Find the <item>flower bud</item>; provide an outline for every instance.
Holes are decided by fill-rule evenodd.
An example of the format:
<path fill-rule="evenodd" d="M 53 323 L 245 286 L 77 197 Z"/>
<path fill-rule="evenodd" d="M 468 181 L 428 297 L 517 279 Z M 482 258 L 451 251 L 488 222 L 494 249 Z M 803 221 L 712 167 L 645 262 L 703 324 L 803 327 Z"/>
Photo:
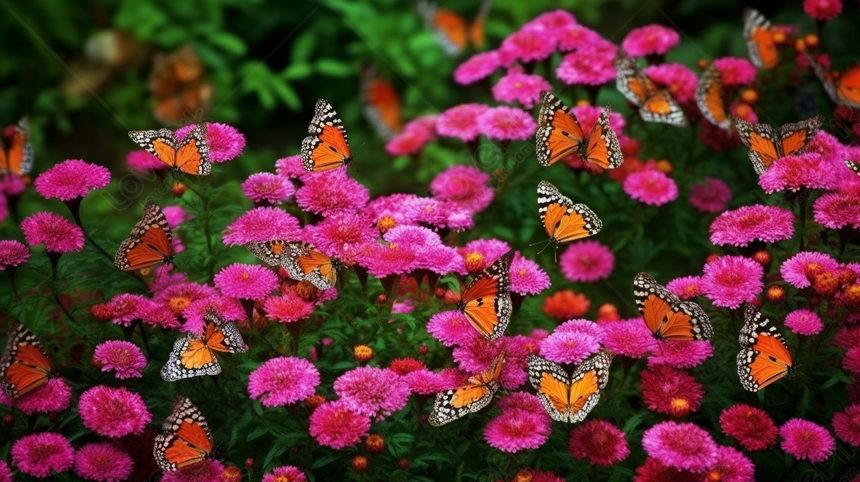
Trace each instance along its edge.
<path fill-rule="evenodd" d="M 358 362 L 362 363 L 366 363 L 372 359 L 374 353 L 372 348 L 366 345 L 356 345 L 353 351 L 354 357 Z"/>
<path fill-rule="evenodd" d="M 767 289 L 766 296 L 769 303 L 776 305 L 781 304 L 785 299 L 785 290 L 780 286 L 776 285 L 772 285 Z"/>
<path fill-rule="evenodd" d="M 172 188 L 174 197 L 180 197 L 184 194 L 186 190 L 186 186 L 182 183 L 178 182 L 175 182 Z"/>
<path fill-rule="evenodd" d="M 377 434 L 370 434 L 366 439 L 364 444 L 367 451 L 373 454 L 378 454 L 384 451 L 385 446 L 385 442 L 384 438 Z"/>
<path fill-rule="evenodd" d="M 369 466 L 369 460 L 365 457 L 361 455 L 356 455 L 351 462 L 351 466 L 355 471 L 360 472 L 367 470 Z"/>

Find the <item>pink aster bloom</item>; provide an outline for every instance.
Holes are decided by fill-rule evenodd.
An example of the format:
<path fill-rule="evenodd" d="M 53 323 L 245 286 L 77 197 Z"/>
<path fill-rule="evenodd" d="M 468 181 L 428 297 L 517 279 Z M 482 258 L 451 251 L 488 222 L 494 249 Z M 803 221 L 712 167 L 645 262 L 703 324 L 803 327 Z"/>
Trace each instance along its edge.
<path fill-rule="evenodd" d="M 104 188 L 110 181 L 110 171 L 105 167 L 85 162 L 81 160 L 67 160 L 54 166 L 37 177 L 34 183 L 35 188 L 38 193 L 47 199 L 55 198 L 64 201 L 86 196 L 91 190 Z"/>
<path fill-rule="evenodd" d="M 292 466 L 275 467 L 271 472 L 263 475 L 262 482 L 306 482 L 307 479 L 304 473 L 296 467 Z"/>
<path fill-rule="evenodd" d="M 295 187 L 291 181 L 286 177 L 270 173 L 263 172 L 252 174 L 241 186 L 244 195 L 256 203 L 265 202 L 272 204 L 276 204 L 287 201 L 295 192 Z"/>
<path fill-rule="evenodd" d="M 781 448 L 799 460 L 808 460 L 813 463 L 822 462 L 832 454 L 835 448 L 835 441 L 827 429 L 810 421 L 797 418 L 793 418 L 781 426 L 779 432 L 782 439 Z"/>
<path fill-rule="evenodd" d="M 485 112 L 489 107 L 483 104 L 470 103 L 468 104 L 463 104 L 450 108 L 442 113 L 439 117 L 436 124 L 437 133 L 441 136 L 458 138 L 464 142 L 470 142 L 475 140 L 479 134 L 477 118 Z"/>
<path fill-rule="evenodd" d="M 545 411 L 530 412 L 516 409 L 504 411 L 486 424 L 484 431 L 484 438 L 490 446 L 504 452 L 515 453 L 522 450 L 535 449 L 543 445 L 548 438 L 552 430 L 551 420 Z"/>
<path fill-rule="evenodd" d="M 117 294 L 106 304 L 112 315 L 112 322 L 121 326 L 129 326 L 133 320 L 139 319 L 140 315 L 140 307 L 150 301 L 141 295 L 125 294 Z"/>
<path fill-rule="evenodd" d="M 91 443 L 83 446 L 74 455 L 74 469 L 77 475 L 85 479 L 103 482 L 118 482 L 126 480 L 131 473 L 133 462 L 128 454 L 114 444 L 105 442 L 106 443 Z"/>
<path fill-rule="evenodd" d="M 0 176 L 0 193 L 4 194 L 9 197 L 16 197 L 22 195 L 27 187 L 21 176 L 15 175 L 7 175 L 3 176 Z"/>
<path fill-rule="evenodd" d="M 210 458 L 181 468 L 175 471 L 168 471 L 162 472 L 162 477 L 159 482 L 227 482 L 225 475 L 225 466 L 219 461 Z"/>
<path fill-rule="evenodd" d="M 233 298 L 221 295 L 211 297 L 192 301 L 182 312 L 185 322 L 181 328 L 181 331 L 195 333 L 202 336 L 205 327 L 203 318 L 206 311 L 212 308 L 223 320 L 236 322 L 247 319 L 246 312 L 239 301 Z"/>
<path fill-rule="evenodd" d="M 443 200 L 450 201 L 469 210 L 474 213 L 484 210 L 493 199 L 494 195 L 493 189 L 488 186 L 489 176 L 476 167 L 464 165 L 455 165 L 438 174 L 430 184 L 430 190 L 434 197 Z"/>
<path fill-rule="evenodd" d="M 428 143 L 434 140 L 436 135 L 436 116 L 431 115 L 418 118 L 404 125 L 403 131 L 392 138 L 385 146 L 386 152 L 393 156 L 412 155 L 416 154 Z"/>
<path fill-rule="evenodd" d="M 785 319 L 785 325 L 795 333 L 808 336 L 820 333 L 823 329 L 824 325 L 820 317 L 815 313 L 806 309 L 799 309 L 788 314 Z"/>
<path fill-rule="evenodd" d="M 414 248 L 408 244 L 402 245 L 388 243 L 390 244 L 373 244 L 365 252 L 363 257 L 359 259 L 359 263 L 367 268 L 368 273 L 378 278 L 382 278 L 392 275 L 399 275 L 409 273 L 415 269 L 418 261 L 418 254 Z"/>
<path fill-rule="evenodd" d="M 656 458 L 651 457 L 647 457 L 643 465 L 637 467 L 634 482 L 702 482 L 703 478 L 703 474 L 675 468 L 664 464 Z"/>
<path fill-rule="evenodd" d="M 475 339 L 479 336 L 477 332 L 470 324 L 466 317 L 458 310 L 439 312 L 431 316 L 427 325 L 427 331 L 444 345 L 449 347 L 463 344 Z"/>
<path fill-rule="evenodd" d="M 532 108 L 540 101 L 540 91 L 551 91 L 552 88 L 548 81 L 539 75 L 527 74 L 511 70 L 492 87 L 492 92 L 493 96 L 496 101 L 509 103 L 518 102 L 524 107 L 528 109 Z"/>
<path fill-rule="evenodd" d="M 860 447 L 860 404 L 855 403 L 846 408 L 844 412 L 838 412 L 834 414 L 833 425 L 835 433 L 842 439 L 855 447 Z"/>
<path fill-rule="evenodd" d="M 452 272 L 459 272 L 463 262 L 462 258 L 455 248 L 442 245 L 435 245 L 418 249 L 418 259 L 416 265 L 416 269 L 424 269 L 442 275 Z"/>
<path fill-rule="evenodd" d="M 500 385 L 507 390 L 513 390 L 518 388 L 526 382 L 527 378 L 526 368 L 528 354 L 537 352 L 536 343 L 528 337 L 520 336 L 509 337 L 503 336 L 495 342 L 491 342 L 481 337 L 477 337 L 473 340 L 461 346 L 455 348 L 452 353 L 455 361 L 460 364 L 460 369 L 468 373 L 478 373 L 487 369 L 503 350 L 506 354 L 506 360 L 499 378 Z"/>
<path fill-rule="evenodd" d="M 534 412 L 542 412 L 543 408 L 542 403 L 537 396 L 526 392 L 512 392 L 505 396 L 498 399 L 495 404 L 497 408 L 498 408 L 504 412 L 514 410 L 520 410 Z"/>
<path fill-rule="evenodd" d="M 176 205 L 172 206 L 166 206 L 161 209 L 167 221 L 170 228 L 174 230 L 183 222 L 193 219 L 195 217 L 188 213 L 180 206 Z"/>
<path fill-rule="evenodd" d="M 114 388 L 102 385 L 98 385 L 85 391 L 80 397 L 78 408 L 84 426 L 98 434 L 108 437 L 121 437 L 133 433 L 141 433 L 152 418 L 141 396 L 137 393 L 128 391 L 125 387 Z"/>
<path fill-rule="evenodd" d="M 637 200 L 649 205 L 660 206 L 676 199 L 678 192 L 676 183 L 671 178 L 661 171 L 654 169 L 648 169 L 638 172 L 632 173 L 624 180 L 623 189 L 632 199 Z"/>
<path fill-rule="evenodd" d="M 755 81 L 757 70 L 755 66 L 748 60 L 744 58 L 724 57 L 713 60 L 714 64 L 721 73 L 722 81 L 725 88 L 729 89 L 733 87 L 738 87 L 751 84 Z"/>
<path fill-rule="evenodd" d="M 13 268 L 26 262 L 31 256 L 29 249 L 24 244 L 14 240 L 0 240 L 0 271 L 4 270 L 8 267 Z"/>
<path fill-rule="evenodd" d="M 522 29 L 510 35 L 503 40 L 498 51 L 500 62 L 503 66 L 509 66 L 516 61 L 527 63 L 544 59 L 552 55 L 555 49 L 554 42 L 548 41 L 545 29 L 530 28 L 532 29 Z"/>
<path fill-rule="evenodd" d="M 564 10 L 559 9 L 543 13 L 522 25 L 523 29 L 534 29 L 552 32 L 555 30 L 577 25 L 577 21 L 574 15 Z"/>
<path fill-rule="evenodd" d="M 268 407 L 290 405 L 313 395 L 316 387 L 320 384 L 320 375 L 314 365 L 305 359 L 293 357 L 278 357 L 270 359 L 249 374 L 248 390 L 251 398 L 260 400 L 262 404 Z"/>
<path fill-rule="evenodd" d="M 842 366 L 846 371 L 850 372 L 855 375 L 860 375 L 860 347 L 851 347 L 845 354 L 842 360 Z"/>
<path fill-rule="evenodd" d="M 371 424 L 370 418 L 359 414 L 345 400 L 324 403 L 314 410 L 310 417 L 310 433 L 317 441 L 321 445 L 336 449 L 339 449 L 357 444 L 369 431 Z"/>
<path fill-rule="evenodd" d="M 356 211 L 362 209 L 367 203 L 369 199 L 369 191 L 354 179 L 347 176 L 345 171 L 341 170 L 340 172 L 322 173 L 307 176 L 303 179 L 304 184 L 296 193 L 297 204 L 306 211 L 326 216 L 345 211 Z"/>
<path fill-rule="evenodd" d="M 601 107 L 586 105 L 572 107 L 570 110 L 576 117 L 580 124 L 584 132 L 590 132 L 594 127 L 605 108 Z M 626 125 L 626 122 L 621 114 L 616 112 L 609 112 L 609 120 L 610 126 L 616 133 L 620 133 Z"/>
<path fill-rule="evenodd" d="M 540 355 L 549 360 L 558 363 L 578 363 L 593 354 L 597 353 L 600 349 L 600 339 L 585 332 L 576 331 L 560 332 L 556 331 L 540 343 Z"/>
<path fill-rule="evenodd" d="M 309 173 L 304 167 L 301 155 L 297 155 L 279 159 L 278 159 L 275 164 L 276 173 L 281 176 L 291 179 L 301 179 Z"/>
<path fill-rule="evenodd" d="M 813 152 L 807 152 L 802 154 L 785 156 L 772 164 L 759 178 L 759 186 L 769 194 L 780 191 L 797 191 L 802 188 L 813 189 L 836 189 L 839 179 L 835 176 L 836 170 L 827 168 L 820 154 Z"/>
<path fill-rule="evenodd" d="M 532 115 L 520 109 L 509 107 L 491 107 L 477 119 L 479 131 L 489 139 L 495 139 L 503 141 L 518 140 L 526 140 L 534 134 L 537 126 Z"/>
<path fill-rule="evenodd" d="M 559 51 L 567 51 L 576 50 L 588 45 L 600 43 L 603 40 L 599 33 L 581 25 L 576 24 L 564 27 L 554 32 L 558 45 Z"/>
<path fill-rule="evenodd" d="M 147 362 L 139 347 L 131 342 L 118 340 L 110 340 L 99 344 L 95 347 L 93 358 L 94 362 L 98 364 L 103 372 L 112 370 L 116 372 L 115 376 L 119 379 L 136 378 L 140 378 Z"/>
<path fill-rule="evenodd" d="M 221 123 L 207 123 L 206 128 L 207 143 L 210 151 L 209 157 L 211 162 L 215 163 L 219 163 L 231 160 L 241 155 L 246 143 L 245 137 L 235 128 L 229 125 Z M 196 127 L 195 123 L 176 130 L 175 134 L 176 140 L 181 140 Z"/>
<path fill-rule="evenodd" d="M 566 84 L 571 85 L 583 84 L 597 86 L 615 80 L 617 76 L 613 61 L 617 53 L 617 47 L 609 41 L 600 40 L 580 47 L 575 51 L 565 55 L 556 70 L 556 76 Z"/>
<path fill-rule="evenodd" d="M 63 378 L 56 377 L 51 379 L 42 387 L 28 393 L 15 400 L 14 405 L 26 414 L 58 412 L 67 408 L 70 403 L 72 392 L 71 387 L 67 384 Z"/>
<path fill-rule="evenodd" d="M 347 264 L 352 264 L 357 256 L 365 253 L 378 237 L 379 231 L 373 226 L 373 222 L 362 213 L 341 213 L 326 218 L 314 227 L 310 234 L 311 242 L 322 252 L 330 256 L 334 256 Z"/>
<path fill-rule="evenodd" d="M 431 395 L 441 391 L 454 388 L 454 386 L 450 384 L 448 379 L 439 373 L 433 372 L 425 368 L 410 372 L 402 376 L 402 380 L 408 385 L 410 390 L 415 393 L 421 395 Z"/>
<path fill-rule="evenodd" d="M 830 229 L 837 229 L 849 226 L 855 229 L 860 227 L 860 203 L 856 202 L 860 194 L 860 190 L 855 189 L 829 193 L 823 195 L 816 200 L 813 206 L 814 216 L 814 220 L 818 223 Z"/>
<path fill-rule="evenodd" d="M 405 406 L 411 391 L 406 383 L 391 370 L 367 366 L 363 366 L 347 371 L 335 380 L 333 388 L 342 401 L 360 414 L 382 420 Z"/>
<path fill-rule="evenodd" d="M 667 289 L 683 300 L 689 300 L 701 295 L 702 293 L 702 280 L 700 276 L 688 276 L 675 279 L 669 282 L 666 286 Z"/>
<path fill-rule="evenodd" d="M 569 442 L 569 450 L 575 459 L 587 459 L 591 465 L 603 465 L 608 466 L 624 460 L 630 453 L 625 434 L 612 423 L 602 420 L 589 420 L 576 426 L 571 432 Z"/>
<path fill-rule="evenodd" d="M 646 354 L 657 350 L 657 340 L 653 338 L 652 334 L 641 318 L 637 318 L 627 321 L 611 321 L 600 324 L 604 331 L 603 342 L 603 346 L 614 354 L 638 359 L 643 358 Z"/>
<path fill-rule="evenodd" d="M 721 446 L 717 450 L 717 458 L 715 463 L 708 469 L 706 477 L 708 481 L 717 480 L 723 482 L 751 482 L 755 480 L 754 475 L 754 465 L 743 453 L 731 447 Z"/>
<path fill-rule="evenodd" d="M 538 295 L 544 290 L 550 286 L 550 279 L 546 272 L 535 262 L 525 258 L 518 252 L 516 252 L 510 268 L 511 286 L 511 291 L 520 295 Z"/>
<path fill-rule="evenodd" d="M 12 479 L 11 471 L 5 461 L 0 461 L 0 482 L 13 482 Z"/>
<path fill-rule="evenodd" d="M 554 333 L 572 333 L 574 332 L 583 333 L 595 338 L 601 343 L 604 335 L 604 331 L 601 325 L 590 320 L 586 319 L 570 319 L 555 328 Z"/>
<path fill-rule="evenodd" d="M 705 265 L 702 278 L 702 290 L 706 297 L 712 300 L 713 304 L 720 307 L 737 308 L 742 302 L 753 300 L 762 290 L 764 285 L 762 279 L 764 275 L 763 267 L 758 263 L 748 258 L 737 256 L 722 256 L 717 259 Z"/>
<path fill-rule="evenodd" d="M 798 289 L 809 287 L 814 276 L 820 272 L 835 272 L 840 265 L 829 255 L 822 253 L 805 251 L 796 254 L 782 263 L 780 267 L 780 273 L 783 279 Z"/>
<path fill-rule="evenodd" d="M 479 271 L 492 264 L 497 259 L 511 249 L 507 242 L 495 239 L 477 239 L 467 243 L 460 251 L 464 258 L 473 253 L 480 254 L 484 261 L 483 267 Z"/>
<path fill-rule="evenodd" d="M 698 410 L 701 404 L 701 400 L 704 394 L 702 387 L 693 376 L 682 370 L 662 364 L 651 366 L 640 372 L 643 400 L 650 410 L 671 415 L 677 417 L 684 417 Z"/>
<path fill-rule="evenodd" d="M 671 467 L 699 472 L 703 471 L 714 464 L 717 459 L 717 446 L 708 432 L 692 423 L 680 423 L 669 421 L 659 423 L 648 429 L 643 434 L 642 445 L 648 455 Z"/>
<path fill-rule="evenodd" d="M 703 184 L 696 183 L 690 186 L 691 194 L 689 200 L 691 205 L 701 212 L 708 212 L 715 213 L 724 211 L 731 197 L 731 191 L 728 185 L 723 181 L 717 178 L 709 177 L 705 177 Z"/>
<path fill-rule="evenodd" d="M 135 170 L 143 171 L 152 170 L 159 170 L 166 169 L 170 166 L 145 150 L 140 150 L 130 151 L 126 157 L 126 162 L 128 166 Z"/>
<path fill-rule="evenodd" d="M 837 16 L 842 12 L 842 0 L 804 0 L 803 5 L 804 12 L 810 17 L 822 21 L 826 21 L 831 20 Z"/>
<path fill-rule="evenodd" d="M 182 315 L 185 309 L 193 302 L 197 300 L 210 298 L 218 295 L 218 291 L 209 286 L 191 282 L 182 279 L 174 281 L 173 283 L 158 290 L 153 289 L 154 294 L 153 301 L 164 305 L 168 307 L 177 315 Z"/>
<path fill-rule="evenodd" d="M 692 368 L 701 364 L 714 353 L 714 348 L 707 339 L 700 341 L 658 341 L 656 352 L 648 358 L 648 365 L 666 364 L 678 368 Z"/>
<path fill-rule="evenodd" d="M 220 270 L 214 277 L 214 284 L 225 295 L 240 299 L 261 300 L 278 287 L 277 275 L 270 270 L 258 265 L 251 265 L 235 263 Z"/>
<path fill-rule="evenodd" d="M 263 304 L 263 308 L 268 318 L 282 323 L 290 323 L 309 318 L 313 312 L 315 307 L 314 303 L 306 301 L 293 291 L 290 291 L 285 294 L 280 296 L 271 296 L 265 299 Z"/>
<path fill-rule="evenodd" d="M 12 463 L 23 473 L 38 478 L 45 478 L 51 476 L 52 472 L 61 473 L 67 471 L 72 467 L 74 459 L 74 450 L 67 438 L 58 433 L 42 432 L 27 435 L 18 440 L 12 445 L 11 454 Z"/>
<path fill-rule="evenodd" d="M 711 242 L 716 245 L 746 246 L 751 242 L 758 240 L 770 243 L 791 238 L 794 232 L 795 215 L 789 210 L 776 206 L 752 205 L 724 212 L 716 218 L 710 226 Z"/>
<path fill-rule="evenodd" d="M 646 26 L 634 29 L 629 32 L 622 42 L 622 47 L 629 57 L 642 57 L 648 55 L 663 55 L 680 42 L 680 36 L 676 31 L 658 24 L 652 24 Z"/>
<path fill-rule="evenodd" d="M 167 306 L 156 303 L 150 300 L 146 300 L 138 306 L 137 314 L 141 321 L 146 324 L 156 328 L 168 328 L 175 329 L 181 326 L 175 313 Z"/>
<path fill-rule="evenodd" d="M 643 71 L 650 79 L 660 86 L 665 87 L 669 94 L 679 102 L 684 103 L 690 102 L 694 100 L 698 79 L 695 73 L 683 64 L 677 63 L 665 63 L 657 65 L 651 65 L 644 68 Z"/>
<path fill-rule="evenodd" d="M 763 409 L 744 404 L 736 404 L 722 411 L 719 418 L 720 426 L 723 433 L 736 439 L 743 448 L 750 451 L 762 450 L 774 446 L 777 440 L 778 428 L 768 414 Z"/>
<path fill-rule="evenodd" d="M 242 245 L 252 242 L 264 242 L 276 239 L 281 239 L 291 241 L 297 240 L 300 233 L 300 225 L 298 220 L 294 217 L 280 209 L 273 207 L 257 207 L 246 212 L 226 227 L 223 239 L 224 245 Z"/>
<path fill-rule="evenodd" d="M 61 215 L 48 212 L 38 212 L 24 219 L 21 224 L 21 228 L 24 233 L 26 242 L 31 246 L 44 244 L 48 252 L 66 253 L 74 251 L 82 252 L 84 245 L 84 235 L 82 229 L 69 221 Z"/>
<path fill-rule="evenodd" d="M 462 85 L 466 85 L 485 78 L 491 75 L 501 64 L 500 58 L 497 51 L 477 53 L 459 65 L 455 70 L 453 75 L 456 82 Z"/>
<path fill-rule="evenodd" d="M 567 279 L 574 282 L 592 282 L 609 276 L 614 268 L 615 259 L 610 249 L 604 245 L 594 240 L 587 240 L 571 243 L 558 260 L 562 272 Z"/>

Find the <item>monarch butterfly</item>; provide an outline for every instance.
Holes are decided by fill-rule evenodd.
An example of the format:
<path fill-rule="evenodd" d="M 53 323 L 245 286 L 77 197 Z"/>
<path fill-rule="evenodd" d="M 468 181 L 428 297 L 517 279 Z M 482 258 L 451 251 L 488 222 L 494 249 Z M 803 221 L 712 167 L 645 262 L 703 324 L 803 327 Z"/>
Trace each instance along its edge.
<path fill-rule="evenodd" d="M 745 323 L 741 331 L 739 337 L 741 349 L 737 357 L 738 372 L 742 386 L 749 391 L 755 392 L 785 377 L 794 373 L 795 367 L 786 342 L 773 324 L 754 307 L 746 302 L 744 309 Z"/>
<path fill-rule="evenodd" d="M 45 385 L 52 377 L 52 366 L 43 345 L 30 330 L 20 323 L 16 323 L 10 328 L 7 344 L 0 362 L 0 384 L 6 396 L 16 399 Z"/>
<path fill-rule="evenodd" d="M 849 69 L 836 78 L 822 65 L 813 58 L 805 49 L 803 52 L 816 74 L 823 84 L 826 91 L 834 103 L 856 109 L 860 109 L 860 64 Z"/>
<path fill-rule="evenodd" d="M 304 168 L 310 172 L 319 172 L 338 168 L 342 166 L 349 166 L 353 160 L 349 146 L 347 134 L 342 122 L 334 108 L 324 99 L 318 99 L 315 108 L 315 114 L 308 128 L 309 136 L 302 141 L 302 158 Z"/>
<path fill-rule="evenodd" d="M 530 353 L 528 359 L 528 371 L 530 384 L 537 390 L 537 394 L 546 410 L 553 420 L 570 423 L 581 422 L 599 401 L 600 392 L 608 383 L 608 369 L 614 357 L 609 351 L 603 350 L 581 362 L 569 376 L 560 365 Z"/>
<path fill-rule="evenodd" d="M 634 279 L 634 292 L 637 306 L 644 319 L 646 325 L 656 339 L 678 341 L 706 340 L 712 337 L 713 331 L 709 318 L 699 305 L 691 301 L 683 301 L 656 281 L 653 277 L 646 273 L 638 273 Z"/>
<path fill-rule="evenodd" d="M 777 65 L 779 58 L 778 52 L 771 28 L 771 24 L 761 13 L 756 10 L 748 7 L 743 13 L 744 35 L 750 59 L 755 66 L 760 68 L 771 69 Z"/>
<path fill-rule="evenodd" d="M 174 131 L 167 129 L 140 131 L 130 131 L 128 134 L 131 139 L 171 168 L 174 174 L 178 176 L 183 173 L 193 175 L 209 175 L 211 171 L 211 163 L 209 159 L 209 148 L 207 140 L 207 128 L 205 122 L 197 125 L 189 132 L 183 140 L 177 142 Z"/>
<path fill-rule="evenodd" d="M 181 122 L 190 112 L 199 118 L 204 116 L 210 105 L 214 90 L 211 84 L 203 80 L 204 68 L 192 46 L 185 46 L 167 55 L 159 54 L 153 57 L 153 67 L 148 80 L 150 90 L 157 102 L 154 112 L 154 117 L 165 124 Z"/>
<path fill-rule="evenodd" d="M 542 223 L 549 237 L 549 242 L 557 246 L 569 242 L 597 234 L 603 227 L 602 222 L 590 208 L 583 204 L 575 204 L 568 198 L 562 195 L 554 185 L 547 181 L 540 181 L 537 191 L 538 196 L 537 200 Z"/>
<path fill-rule="evenodd" d="M 819 115 L 796 123 L 782 125 L 778 128 L 764 123 L 753 124 L 739 118 L 731 117 L 742 142 L 750 148 L 749 157 L 757 174 L 761 175 L 778 159 L 788 155 L 802 153 L 820 128 L 824 119 Z"/>
<path fill-rule="evenodd" d="M 729 130 L 731 126 L 731 122 L 726 105 L 721 73 L 713 62 L 703 73 L 698 82 L 695 94 L 696 102 L 699 109 L 703 116 L 711 123 L 725 130 Z"/>
<path fill-rule="evenodd" d="M 187 397 L 178 397 L 174 399 L 172 412 L 162 425 L 162 432 L 156 436 L 153 452 L 154 457 L 160 468 L 166 471 L 174 471 L 180 468 L 200 462 L 210 457 L 213 447 L 212 435 L 207 423 L 197 407 Z"/>
<path fill-rule="evenodd" d="M 584 160 L 593 165 L 606 169 L 617 168 L 622 164 L 623 158 L 617 138 L 609 123 L 610 108 L 607 106 L 602 112 L 595 125 L 587 137 L 575 116 L 564 103 L 550 92 L 541 91 L 541 103 L 536 134 L 536 153 L 539 163 L 546 167 L 572 154 L 577 154 Z"/>
<path fill-rule="evenodd" d="M 429 423 L 434 426 L 440 426 L 469 414 L 479 411 L 488 405 L 500 387 L 498 380 L 505 361 L 505 353 L 500 353 L 487 370 L 469 378 L 466 384 L 458 388 L 437 393 L 433 410 L 428 419 Z"/>
<path fill-rule="evenodd" d="M 845 165 L 848 167 L 857 174 L 860 175 L 860 165 L 850 160 L 844 160 Z"/>
<path fill-rule="evenodd" d="M 126 271 L 137 270 L 161 264 L 168 264 L 172 262 L 173 256 L 172 233 L 165 216 L 159 207 L 151 201 L 145 205 L 142 219 L 135 225 L 130 235 L 119 247 L 115 256 L 115 266 L 121 270 Z"/>
<path fill-rule="evenodd" d="M 8 130 L 11 132 L 7 138 L 5 130 L 0 138 L 0 174 L 12 173 L 20 176 L 29 174 L 32 169 L 34 157 L 34 150 L 32 145 L 29 140 L 28 125 L 27 118 L 25 117 L 18 122 L 17 126 Z"/>
<path fill-rule="evenodd" d="M 362 76 L 361 89 L 360 93 L 364 109 L 365 116 L 382 139 L 389 140 L 403 129 L 401 117 L 401 103 L 400 96 L 391 84 L 380 76 L 378 70 L 374 65 L 364 69 Z"/>
<path fill-rule="evenodd" d="M 333 287 L 337 280 L 337 273 L 341 268 L 341 262 L 329 257 L 315 249 L 313 245 L 297 242 L 287 242 L 280 239 L 267 242 L 257 243 L 250 243 L 246 245 L 249 251 L 262 261 L 271 266 L 282 266 L 290 278 L 300 281 L 308 281 L 317 288 L 324 290 Z"/>
<path fill-rule="evenodd" d="M 681 108 L 665 89 L 658 88 L 639 68 L 635 60 L 628 57 L 620 50 L 615 60 L 615 65 L 617 72 L 616 86 L 621 93 L 632 103 L 637 106 L 642 119 L 648 122 L 666 123 L 678 127 L 683 127 L 687 126 L 687 120 Z"/>
<path fill-rule="evenodd" d="M 512 310 L 512 305 L 510 293 L 510 266 L 514 256 L 514 251 L 510 250 L 499 258 L 490 266 L 476 276 L 463 293 L 457 307 L 467 318 L 470 324 L 486 339 L 492 341 L 500 337 L 509 323 Z"/>
<path fill-rule="evenodd" d="M 481 48 L 484 44 L 484 26 L 487 16 L 492 5 L 491 1 L 487 0 L 483 3 L 471 24 L 470 24 L 458 14 L 448 9 L 440 8 L 435 3 L 429 3 L 422 1 L 418 3 L 418 9 L 423 18 L 427 28 L 433 31 L 439 44 L 448 55 L 455 56 L 463 52 L 471 41 L 472 47 Z"/>
<path fill-rule="evenodd" d="M 161 371 L 161 377 L 166 381 L 171 382 L 187 378 L 206 375 L 216 375 L 221 372 L 221 368 L 215 355 L 215 351 L 226 353 L 243 353 L 247 351 L 239 329 L 234 323 L 224 320 L 209 308 L 204 314 L 205 332 L 203 336 L 189 334 L 179 339 L 175 343 L 167 361 Z"/>

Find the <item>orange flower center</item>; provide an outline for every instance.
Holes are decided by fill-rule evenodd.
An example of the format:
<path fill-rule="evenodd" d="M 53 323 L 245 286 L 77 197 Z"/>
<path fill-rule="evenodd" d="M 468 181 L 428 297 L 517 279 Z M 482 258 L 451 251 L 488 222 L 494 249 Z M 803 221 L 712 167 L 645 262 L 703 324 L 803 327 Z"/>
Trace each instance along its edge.
<path fill-rule="evenodd" d="M 191 301 L 188 297 L 182 296 L 177 296 L 170 299 L 168 303 L 169 307 L 173 313 L 179 315 L 190 305 Z"/>

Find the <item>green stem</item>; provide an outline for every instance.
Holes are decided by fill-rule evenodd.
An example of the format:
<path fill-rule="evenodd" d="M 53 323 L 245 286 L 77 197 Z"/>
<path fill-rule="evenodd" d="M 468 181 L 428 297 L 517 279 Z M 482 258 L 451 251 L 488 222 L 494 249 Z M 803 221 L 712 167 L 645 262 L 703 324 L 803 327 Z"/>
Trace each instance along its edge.
<path fill-rule="evenodd" d="M 6 268 L 6 273 L 10 282 L 12 290 L 16 300 L 20 301 L 20 297 L 17 289 L 14 276 L 16 268 L 17 267 L 11 266 Z"/>
<path fill-rule="evenodd" d="M 56 291 L 52 289 L 53 294 L 55 301 L 60 308 L 66 316 L 71 322 L 76 322 L 76 321 L 69 311 L 66 308 L 61 301 Z"/>
<path fill-rule="evenodd" d="M 141 335 L 144 346 L 147 353 L 151 359 L 159 359 L 154 354 L 149 343 L 148 336 L 146 332 L 142 322 L 139 320 L 135 320 L 140 330 Z"/>

